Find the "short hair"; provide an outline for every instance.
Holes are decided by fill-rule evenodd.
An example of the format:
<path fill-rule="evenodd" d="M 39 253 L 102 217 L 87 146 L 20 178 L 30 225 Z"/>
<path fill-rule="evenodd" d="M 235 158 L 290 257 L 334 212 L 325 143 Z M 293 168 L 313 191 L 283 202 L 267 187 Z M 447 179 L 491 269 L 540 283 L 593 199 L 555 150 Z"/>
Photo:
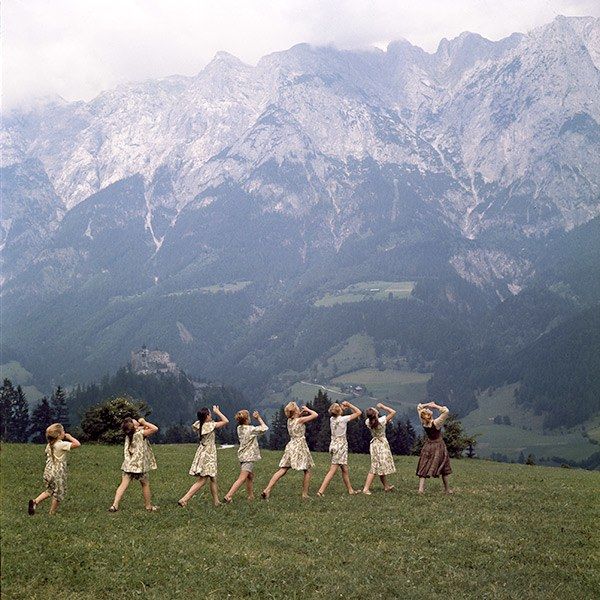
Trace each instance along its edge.
<path fill-rule="evenodd" d="M 343 411 L 342 407 L 339 403 L 335 402 L 329 406 L 328 413 L 333 416 L 338 416 L 342 415 Z"/>
<path fill-rule="evenodd" d="M 235 414 L 235 420 L 236 420 L 238 424 L 243 425 L 249 424 L 250 420 L 250 415 L 248 410 L 244 409 L 239 411 Z"/>
<path fill-rule="evenodd" d="M 287 418 L 292 418 L 291 417 L 294 413 L 298 411 L 298 407 L 296 402 L 289 402 L 284 408 L 284 414 L 285 414 Z"/>

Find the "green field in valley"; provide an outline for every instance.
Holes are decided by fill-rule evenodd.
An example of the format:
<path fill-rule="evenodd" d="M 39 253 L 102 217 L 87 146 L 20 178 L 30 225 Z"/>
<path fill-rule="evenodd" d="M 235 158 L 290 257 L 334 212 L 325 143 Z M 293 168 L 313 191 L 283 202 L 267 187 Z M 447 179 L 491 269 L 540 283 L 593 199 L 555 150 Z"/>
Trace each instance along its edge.
<path fill-rule="evenodd" d="M 511 460 L 516 460 L 522 451 L 525 456 L 532 454 L 537 458 L 547 458 L 558 457 L 576 461 L 584 459 L 598 451 L 600 447 L 592 444 L 583 436 L 580 427 L 565 431 L 553 430 L 542 430 L 543 416 L 534 414 L 518 405 L 514 398 L 515 385 L 500 387 L 490 393 L 483 393 L 478 398 L 479 407 L 461 420 L 469 434 L 478 434 L 477 453 L 485 458 L 493 453 L 505 454 Z M 497 416 L 509 416 L 510 425 L 494 424 L 493 419 Z M 596 429 L 591 429 L 590 438 L 594 439 Z"/>
<path fill-rule="evenodd" d="M 341 303 L 356 302 L 370 299 L 377 300 L 386 300 L 391 296 L 395 299 L 409 298 L 415 286 L 415 281 L 398 281 L 394 282 L 386 281 L 370 281 L 368 282 L 359 282 L 351 285 L 341 290 L 326 293 L 313 304 L 319 307 L 326 307 Z"/>
<path fill-rule="evenodd" d="M 397 472 L 391 479 L 398 491 L 386 494 L 377 486 L 372 497 L 344 495 L 340 479 L 335 479 L 324 498 L 302 502 L 299 495 L 300 473 L 289 473 L 274 490 L 270 501 L 247 502 L 240 492 L 233 504 L 213 509 L 205 491 L 182 510 L 175 502 L 193 481 L 187 474 L 195 446 L 154 446 L 159 468 L 151 477 L 154 499 L 161 509 L 153 514 L 144 512 L 139 485 L 131 485 L 117 514 L 106 512 L 120 477 L 121 447 L 86 445 L 70 456 L 68 496 L 55 517 L 48 516 L 44 506 L 33 518 L 26 515 L 26 499 L 42 490 L 43 446 L 2 444 L 2 597 L 7 600 L 63 597 L 75 600 L 129 598 L 260 598 L 283 599 L 318 598 L 430 599 L 434 598 L 551 599 L 597 597 L 600 584 L 600 540 L 598 533 L 600 473 L 571 469 L 533 467 L 464 459 L 453 461 L 454 496 L 441 495 L 439 481 L 431 482 L 424 497 L 416 495 L 415 457 L 396 457 Z M 237 475 L 238 464 L 235 449 L 218 451 L 221 496 Z M 256 467 L 257 489 L 261 489 L 278 463 L 280 452 L 263 452 L 264 458 Z M 370 462 L 367 455 L 350 455 L 351 474 L 355 487 L 361 484 Z M 315 454 L 312 494 L 329 465 L 327 454 Z"/>
<path fill-rule="evenodd" d="M 364 398 L 357 397 L 360 406 L 367 405 L 375 401 L 388 402 L 394 407 L 404 412 L 409 411 L 414 411 L 417 404 L 426 398 L 426 385 L 431 376 L 430 372 L 426 373 L 388 369 L 382 371 L 375 369 L 361 369 L 356 371 L 342 375 L 332 379 L 332 384 L 342 384 L 358 386 L 365 389 L 368 397 Z"/>

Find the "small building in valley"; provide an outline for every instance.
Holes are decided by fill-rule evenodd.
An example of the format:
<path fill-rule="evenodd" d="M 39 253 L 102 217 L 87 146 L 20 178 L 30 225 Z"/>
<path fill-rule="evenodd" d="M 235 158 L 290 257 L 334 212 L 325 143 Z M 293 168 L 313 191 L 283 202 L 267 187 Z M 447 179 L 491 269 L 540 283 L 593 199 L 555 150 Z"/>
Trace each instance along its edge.
<path fill-rule="evenodd" d="M 181 372 L 174 361 L 172 361 L 168 352 L 157 349 L 149 350 L 145 345 L 139 350 L 135 350 L 131 352 L 131 367 L 134 372 L 140 374 L 173 373 L 175 374 Z"/>

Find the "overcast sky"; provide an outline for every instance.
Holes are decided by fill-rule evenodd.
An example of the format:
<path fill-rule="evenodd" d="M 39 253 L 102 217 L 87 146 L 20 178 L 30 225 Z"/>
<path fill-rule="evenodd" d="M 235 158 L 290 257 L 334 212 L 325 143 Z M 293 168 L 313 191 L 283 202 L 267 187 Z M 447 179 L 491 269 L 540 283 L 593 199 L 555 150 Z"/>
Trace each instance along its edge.
<path fill-rule="evenodd" d="M 58 94 L 68 100 L 90 99 L 100 92 L 119 83 L 175 74 L 195 75 L 219 50 L 225 50 L 252 64 L 267 53 L 288 48 L 296 43 L 331 44 L 341 48 L 384 47 L 392 39 L 405 38 L 429 51 L 434 51 L 441 37 L 452 38 L 466 30 L 477 32 L 491 39 L 498 39 L 516 31 L 524 32 L 552 20 L 557 14 L 600 16 L 600 0 L 1 0 L 3 103 L 5 109 L 26 105 L 34 97 Z"/>

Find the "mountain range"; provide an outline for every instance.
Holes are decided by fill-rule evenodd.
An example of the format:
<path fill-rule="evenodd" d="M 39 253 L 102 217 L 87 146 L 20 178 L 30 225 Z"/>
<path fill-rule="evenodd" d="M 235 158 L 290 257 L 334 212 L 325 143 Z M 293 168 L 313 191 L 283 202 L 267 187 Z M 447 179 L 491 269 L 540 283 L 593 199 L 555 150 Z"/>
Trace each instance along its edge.
<path fill-rule="evenodd" d="M 434 372 L 430 392 L 462 398 L 457 402 L 465 413 L 474 407 L 476 389 L 524 377 L 509 363 L 535 343 L 538 363 L 545 336 L 582 315 L 596 314 L 599 300 L 596 227 L 600 213 L 600 19 L 561 17 L 533 31 L 492 42 L 472 32 L 442 42 L 432 54 L 400 39 L 384 50 L 349 51 L 303 44 L 264 57 L 253 67 L 222 51 L 195 77 L 175 76 L 120 86 L 84 103 L 51 98 L 29 110 L 3 114 L 1 254 L 4 360 L 18 360 L 42 385 L 88 381 L 124 364 L 132 349 L 147 343 L 166 349 L 187 372 L 235 384 L 254 397 L 279 388 L 289 372 L 302 373 L 323 362 L 352 335 L 368 333 L 380 359 L 413 357 Z M 413 282 L 411 297 L 319 307 L 318 300 L 360 282 Z M 580 274 L 564 271 L 560 258 L 575 248 L 584 255 Z M 500 360 L 494 373 L 476 360 L 483 345 Z M 501 313 L 515 305 L 515 321 L 499 325 Z M 535 292 L 544 298 L 526 311 Z M 586 417 L 600 408 L 593 401 Z"/>

